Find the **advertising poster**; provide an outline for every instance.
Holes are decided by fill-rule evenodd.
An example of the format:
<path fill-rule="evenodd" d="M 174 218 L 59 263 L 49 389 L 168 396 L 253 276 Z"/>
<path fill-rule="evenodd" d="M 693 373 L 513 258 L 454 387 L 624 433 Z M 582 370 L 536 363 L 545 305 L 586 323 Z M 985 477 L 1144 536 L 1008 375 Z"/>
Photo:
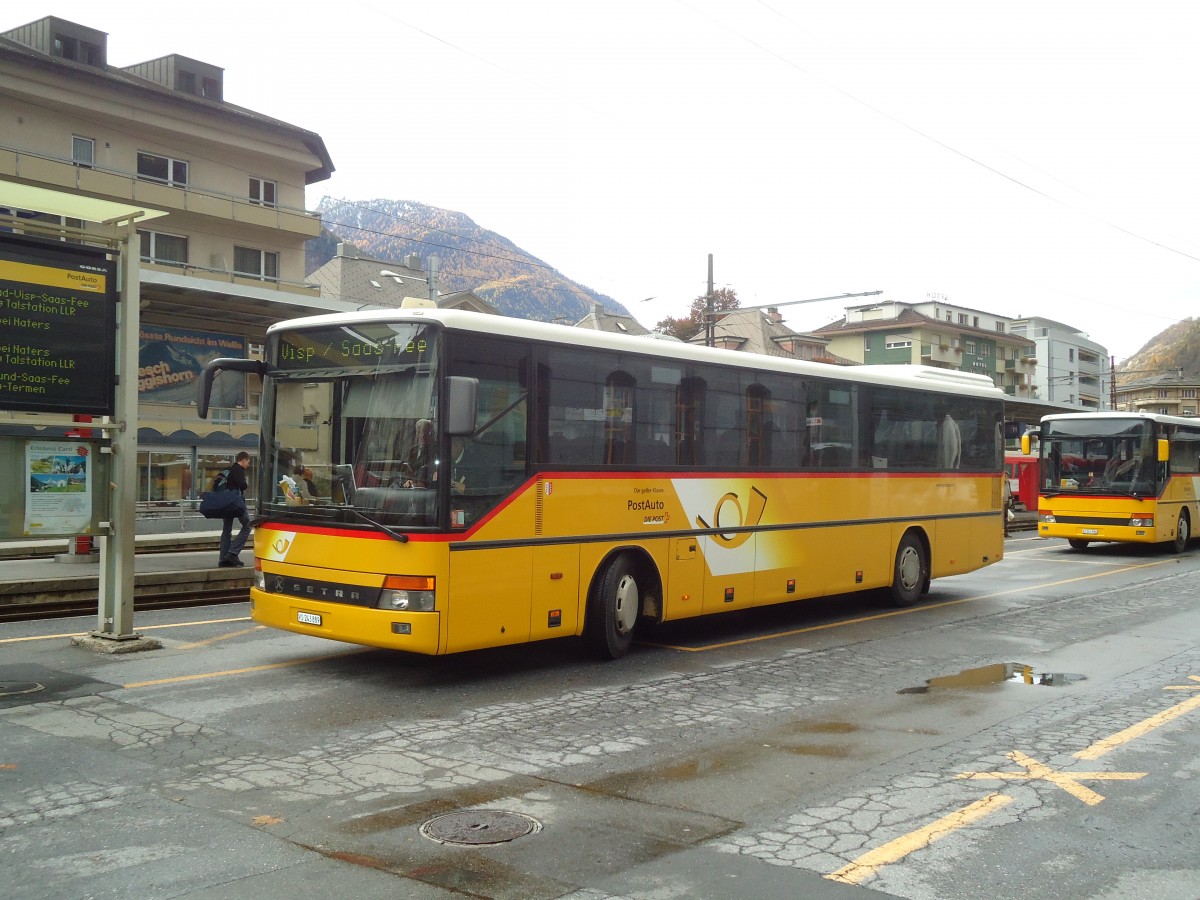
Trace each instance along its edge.
<path fill-rule="evenodd" d="M 89 533 L 92 513 L 92 483 L 88 445 L 66 441 L 29 441 L 26 445 L 26 492 L 24 533 L 28 536 L 48 535 L 73 535 Z"/>
<path fill-rule="evenodd" d="M 239 336 L 164 326 L 143 324 L 140 330 L 138 385 L 139 402 L 187 405 L 195 403 L 197 386 L 205 364 L 218 357 L 246 358 L 247 352 L 246 340 Z M 210 403 L 212 408 L 243 408 L 247 405 L 245 376 L 234 372 L 224 372 L 214 380 Z"/>

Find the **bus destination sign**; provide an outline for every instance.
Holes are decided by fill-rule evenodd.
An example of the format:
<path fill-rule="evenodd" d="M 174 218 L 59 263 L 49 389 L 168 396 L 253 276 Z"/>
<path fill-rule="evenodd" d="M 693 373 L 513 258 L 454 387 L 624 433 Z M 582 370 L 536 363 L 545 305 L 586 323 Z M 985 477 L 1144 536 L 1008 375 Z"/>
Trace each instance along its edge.
<path fill-rule="evenodd" d="M 102 251 L 70 244 L 4 234 L 0 236 L 0 409 L 29 412 L 51 412 L 111 415 L 115 404 L 115 266 Z"/>
<path fill-rule="evenodd" d="M 391 323 L 386 325 L 365 326 L 289 332 L 282 334 L 279 340 L 276 367 L 283 370 L 304 370 L 316 368 L 375 368 L 427 362 L 434 343 L 428 327 Z"/>

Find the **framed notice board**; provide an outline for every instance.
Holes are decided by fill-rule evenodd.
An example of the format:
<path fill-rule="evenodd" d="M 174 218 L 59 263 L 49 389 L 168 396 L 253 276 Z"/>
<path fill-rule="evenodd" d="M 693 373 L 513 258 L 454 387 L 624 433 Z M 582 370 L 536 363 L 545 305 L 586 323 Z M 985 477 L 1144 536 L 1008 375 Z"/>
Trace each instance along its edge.
<path fill-rule="evenodd" d="M 115 389 L 116 265 L 103 250 L 68 243 L 0 233 L 0 410 L 103 415 L 113 414 Z"/>

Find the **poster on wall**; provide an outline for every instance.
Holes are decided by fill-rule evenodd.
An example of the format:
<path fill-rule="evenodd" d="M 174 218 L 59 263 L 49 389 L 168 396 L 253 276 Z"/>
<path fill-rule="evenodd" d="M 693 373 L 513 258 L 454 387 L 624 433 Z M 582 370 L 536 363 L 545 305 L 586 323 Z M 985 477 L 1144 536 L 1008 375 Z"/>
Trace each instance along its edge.
<path fill-rule="evenodd" d="M 47 535 L 76 535 L 89 533 L 92 514 L 92 480 L 88 445 L 66 441 L 28 441 L 26 445 L 26 486 L 24 534 L 28 536 Z"/>
<path fill-rule="evenodd" d="M 139 401 L 185 406 L 195 403 L 197 386 L 206 362 L 219 357 L 245 358 L 247 354 L 247 341 L 238 336 L 143 323 L 140 330 L 138 385 Z M 214 382 L 210 402 L 211 408 L 244 408 L 246 404 L 246 376 L 232 372 L 224 372 Z"/>

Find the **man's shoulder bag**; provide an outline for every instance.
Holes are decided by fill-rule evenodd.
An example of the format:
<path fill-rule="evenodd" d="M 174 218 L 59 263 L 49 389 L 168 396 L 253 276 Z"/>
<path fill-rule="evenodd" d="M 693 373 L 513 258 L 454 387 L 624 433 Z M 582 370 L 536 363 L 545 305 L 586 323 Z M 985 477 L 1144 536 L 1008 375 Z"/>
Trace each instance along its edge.
<path fill-rule="evenodd" d="M 222 519 L 234 517 L 246 510 L 245 501 L 241 491 L 228 487 L 228 470 L 224 470 L 216 476 L 212 490 L 201 494 L 201 499 L 198 510 L 205 519 Z"/>

